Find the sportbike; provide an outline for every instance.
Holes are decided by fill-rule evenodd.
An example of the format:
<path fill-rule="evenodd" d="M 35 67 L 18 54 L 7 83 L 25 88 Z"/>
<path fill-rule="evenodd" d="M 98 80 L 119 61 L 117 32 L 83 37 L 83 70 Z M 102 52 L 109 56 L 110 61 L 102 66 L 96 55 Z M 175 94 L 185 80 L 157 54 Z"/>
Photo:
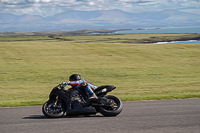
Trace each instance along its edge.
<path fill-rule="evenodd" d="M 100 113 L 105 116 L 116 116 L 122 112 L 123 107 L 122 103 L 120 99 L 116 97 L 111 95 L 107 95 L 107 93 L 112 91 L 117 87 L 109 85 L 105 85 L 101 86 L 94 90 L 93 90 L 96 95 L 99 99 L 95 101 L 90 101 L 86 92 L 83 88 L 79 87 L 74 87 L 67 89 L 69 90 L 64 90 L 66 85 L 62 84 L 60 84 L 55 87 L 52 90 L 49 96 L 49 101 L 45 102 L 42 108 L 42 111 L 45 116 L 51 118 L 58 118 L 63 116 L 64 114 L 69 115 L 89 115 L 93 114 Z"/>

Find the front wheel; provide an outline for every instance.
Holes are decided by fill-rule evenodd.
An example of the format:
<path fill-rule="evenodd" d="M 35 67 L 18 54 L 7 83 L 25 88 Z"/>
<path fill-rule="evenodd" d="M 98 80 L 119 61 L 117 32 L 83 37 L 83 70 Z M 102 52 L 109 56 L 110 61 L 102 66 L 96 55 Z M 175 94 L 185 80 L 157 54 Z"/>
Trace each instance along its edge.
<path fill-rule="evenodd" d="M 123 109 L 123 105 L 120 99 L 114 96 L 109 95 L 104 97 L 108 99 L 108 101 L 107 105 L 103 106 L 98 106 L 98 110 L 102 115 L 107 116 L 115 116 L 121 113 L 122 109 Z"/>
<path fill-rule="evenodd" d="M 57 118 L 62 117 L 65 113 L 65 104 L 62 102 L 58 101 L 58 102 L 55 100 L 50 100 L 46 102 L 45 102 L 42 108 L 42 111 L 45 116 L 49 118 Z"/>

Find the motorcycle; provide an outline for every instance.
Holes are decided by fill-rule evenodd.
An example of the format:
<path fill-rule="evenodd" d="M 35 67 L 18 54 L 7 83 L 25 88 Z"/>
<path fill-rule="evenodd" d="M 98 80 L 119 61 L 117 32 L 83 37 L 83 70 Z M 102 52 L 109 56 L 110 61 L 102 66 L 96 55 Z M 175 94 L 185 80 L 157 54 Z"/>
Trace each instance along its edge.
<path fill-rule="evenodd" d="M 123 105 L 120 99 L 114 96 L 110 95 L 105 95 L 109 92 L 110 92 L 116 88 L 115 86 L 107 85 L 105 85 L 101 86 L 94 90 L 94 92 L 98 98 L 98 100 L 94 101 L 90 101 L 86 92 L 83 88 L 79 87 L 74 87 L 67 89 L 69 90 L 64 90 L 66 85 L 62 84 L 60 84 L 53 88 L 49 96 L 49 100 L 43 104 L 42 109 L 43 114 L 47 117 L 50 118 L 57 118 L 62 117 L 66 112 L 66 115 L 92 115 L 97 113 L 101 113 L 104 116 L 116 116 L 121 113 L 122 109 L 123 109 Z"/>

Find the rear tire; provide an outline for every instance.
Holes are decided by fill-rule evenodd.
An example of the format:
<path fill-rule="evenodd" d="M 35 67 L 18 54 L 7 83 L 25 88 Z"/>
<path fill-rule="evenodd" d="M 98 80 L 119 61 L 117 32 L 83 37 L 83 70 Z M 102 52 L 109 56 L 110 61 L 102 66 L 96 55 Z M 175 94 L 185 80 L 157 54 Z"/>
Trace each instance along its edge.
<path fill-rule="evenodd" d="M 55 100 L 48 100 L 47 103 L 46 101 L 42 107 L 42 111 L 45 116 L 49 118 L 57 118 L 62 117 L 65 113 L 65 104 L 62 102 L 58 102 L 56 107 L 54 107 L 55 103 Z"/>
<path fill-rule="evenodd" d="M 123 109 L 123 105 L 120 99 L 114 96 L 109 95 L 104 97 L 112 101 L 113 102 L 112 106 L 98 106 L 98 110 L 102 115 L 107 116 L 115 116 L 121 113 L 122 109 Z"/>

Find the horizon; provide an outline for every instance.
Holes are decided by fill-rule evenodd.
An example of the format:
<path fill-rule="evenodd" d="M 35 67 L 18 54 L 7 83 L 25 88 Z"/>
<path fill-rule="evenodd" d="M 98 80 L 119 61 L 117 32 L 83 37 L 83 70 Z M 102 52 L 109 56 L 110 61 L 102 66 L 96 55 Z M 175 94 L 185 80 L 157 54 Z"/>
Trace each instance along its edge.
<path fill-rule="evenodd" d="M 200 26 L 187 26 L 185 27 L 153 27 L 155 28 L 149 27 L 144 28 L 128 29 L 82 29 L 66 31 L 45 31 L 29 32 L 31 31 L 24 32 L 18 31 L 20 32 L 0 32 L 1 33 L 0 36 L 5 36 L 3 35 L 12 36 L 16 36 L 37 35 L 53 35 L 57 34 L 58 35 L 62 35 L 63 32 L 70 34 L 68 35 L 73 35 L 74 33 L 78 35 L 85 34 L 94 34 L 92 33 L 103 34 L 128 34 L 135 33 L 139 34 L 144 33 L 158 33 L 156 34 L 162 33 L 173 33 L 177 34 L 184 33 L 188 34 L 189 33 L 200 33 L 200 31 L 198 30 L 200 28 Z M 175 30 L 176 29 L 181 29 L 184 31 L 174 32 L 169 32 L 170 29 L 171 31 Z M 163 30 L 165 31 L 163 32 L 159 32 L 159 30 Z M 86 31 L 91 31 L 91 33 L 89 32 L 87 33 Z M 105 30 L 105 32 L 101 31 L 104 30 Z M 195 29 L 191 29 L 194 28 L 195 28 Z M 164 30 L 169 30 L 167 31 Z M 189 28 L 189 32 L 188 30 Z M 63 35 L 65 35 L 64 33 Z M 81 32 L 82 31 L 84 32 Z M 134 32 L 131 32 L 132 31 Z M 149 32 L 150 31 L 152 32 Z M 71 32 L 73 33 L 70 33 Z"/>
<path fill-rule="evenodd" d="M 10 14 L 4 14 L 0 13 L 0 24 L 1 28 L 0 32 L 28 32 L 51 31 L 73 31 L 81 29 L 134 29 L 138 28 L 159 27 L 157 28 L 164 27 L 183 27 L 200 26 L 199 19 L 200 21 L 200 14 L 197 14 L 185 12 L 174 9 L 166 9 L 159 11 L 155 12 L 135 13 L 126 12 L 119 9 L 115 9 L 111 10 L 101 10 L 89 11 L 71 10 L 56 14 L 49 16 L 42 16 L 38 15 L 28 14 L 17 15 L 9 13 Z"/>

